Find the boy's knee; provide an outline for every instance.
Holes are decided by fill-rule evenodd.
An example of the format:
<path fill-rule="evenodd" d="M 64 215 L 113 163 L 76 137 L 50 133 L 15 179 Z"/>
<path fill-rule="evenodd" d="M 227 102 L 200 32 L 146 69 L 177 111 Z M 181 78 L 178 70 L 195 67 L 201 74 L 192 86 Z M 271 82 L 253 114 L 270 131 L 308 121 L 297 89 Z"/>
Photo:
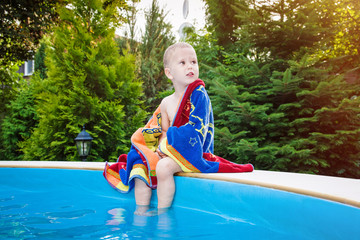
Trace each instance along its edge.
<path fill-rule="evenodd" d="M 166 159 L 161 159 L 158 163 L 156 167 L 156 172 L 157 178 L 165 178 L 173 175 L 174 173 L 172 171 L 172 164 L 171 159 L 168 159 L 164 158 Z"/>

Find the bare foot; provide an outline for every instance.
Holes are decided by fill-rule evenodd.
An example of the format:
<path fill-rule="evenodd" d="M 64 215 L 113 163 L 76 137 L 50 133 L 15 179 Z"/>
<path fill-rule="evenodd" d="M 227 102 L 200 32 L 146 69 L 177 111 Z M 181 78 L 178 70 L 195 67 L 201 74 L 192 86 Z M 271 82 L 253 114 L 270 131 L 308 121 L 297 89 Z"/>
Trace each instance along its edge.
<path fill-rule="evenodd" d="M 145 214 L 145 216 L 155 216 L 160 215 L 169 211 L 170 208 L 157 208 L 159 209 L 150 210 L 152 211 L 147 211 Z"/>
<path fill-rule="evenodd" d="M 135 215 L 144 216 L 149 216 L 146 214 L 147 212 L 150 208 L 150 206 L 148 205 L 138 205 L 137 204 L 136 209 L 134 213 Z"/>

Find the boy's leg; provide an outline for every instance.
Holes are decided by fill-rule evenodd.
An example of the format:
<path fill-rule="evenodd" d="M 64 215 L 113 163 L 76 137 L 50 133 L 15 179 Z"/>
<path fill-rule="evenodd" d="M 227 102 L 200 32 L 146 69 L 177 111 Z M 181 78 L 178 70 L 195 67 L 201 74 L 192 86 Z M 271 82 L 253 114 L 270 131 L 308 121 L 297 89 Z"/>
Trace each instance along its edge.
<path fill-rule="evenodd" d="M 137 178 L 135 178 L 135 198 L 137 207 L 135 213 L 137 215 L 143 215 L 149 208 L 152 192 L 151 188 L 148 187 L 145 182 Z"/>
<path fill-rule="evenodd" d="M 175 187 L 174 174 L 182 171 L 180 167 L 174 160 L 169 157 L 167 157 L 162 159 L 158 162 L 156 167 L 157 183 L 158 208 L 159 210 L 169 208 L 171 205 L 174 197 L 175 191 Z"/>

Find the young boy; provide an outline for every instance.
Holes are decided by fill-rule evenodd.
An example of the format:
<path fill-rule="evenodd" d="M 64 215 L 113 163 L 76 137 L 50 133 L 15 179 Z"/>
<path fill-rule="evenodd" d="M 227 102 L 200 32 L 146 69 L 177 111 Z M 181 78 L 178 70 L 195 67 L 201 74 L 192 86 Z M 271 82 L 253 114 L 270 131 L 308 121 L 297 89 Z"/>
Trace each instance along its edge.
<path fill-rule="evenodd" d="M 178 43 L 171 46 L 165 51 L 164 58 L 165 75 L 172 81 L 175 92 L 171 95 L 163 99 L 160 106 L 161 112 L 161 123 L 162 133 L 159 142 L 163 141 L 166 136 L 167 131 L 174 119 L 179 101 L 180 101 L 187 86 L 197 80 L 199 75 L 199 70 L 196 53 L 192 46 L 186 43 Z M 161 212 L 165 210 L 171 206 L 175 191 L 175 184 L 173 175 L 178 172 L 182 171 L 179 165 L 171 158 L 164 154 L 158 149 L 157 151 L 161 159 L 157 164 L 156 168 L 157 184 L 158 206 L 158 211 Z M 151 189 L 147 186 L 145 182 L 137 178 L 135 181 L 135 193 L 136 203 L 138 206 L 138 211 L 134 212 L 137 214 L 142 214 L 148 207 L 150 203 L 151 193 Z"/>
<path fill-rule="evenodd" d="M 172 205 L 175 189 L 174 174 L 180 171 L 209 173 L 222 172 L 248 172 L 253 170 L 253 166 L 249 163 L 244 165 L 232 163 L 213 154 L 214 132 L 214 124 L 211 102 L 202 82 L 199 78 L 199 68 L 195 51 L 192 46 L 186 43 L 176 43 L 166 50 L 164 56 L 164 64 L 165 74 L 172 82 L 175 92 L 162 100 L 161 104 L 144 128 L 139 129 L 132 136 L 132 148 L 127 155 L 121 155 L 117 163 L 110 166 L 106 165 L 104 175 L 110 185 L 122 192 L 127 193 L 135 186 L 135 198 L 137 206 L 135 214 L 140 215 L 155 215 L 164 212 Z M 158 210 L 148 212 L 152 191 L 157 186 Z"/>

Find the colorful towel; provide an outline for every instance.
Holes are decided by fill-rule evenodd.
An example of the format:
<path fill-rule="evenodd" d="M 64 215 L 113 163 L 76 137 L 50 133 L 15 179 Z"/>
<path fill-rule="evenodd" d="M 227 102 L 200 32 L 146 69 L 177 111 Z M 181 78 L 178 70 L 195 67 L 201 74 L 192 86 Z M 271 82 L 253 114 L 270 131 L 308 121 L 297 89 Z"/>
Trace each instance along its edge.
<path fill-rule="evenodd" d="M 133 178 L 141 178 L 150 188 L 156 188 L 157 183 L 156 178 L 156 165 L 159 159 L 155 151 L 158 147 L 164 153 L 176 161 L 184 172 L 220 173 L 235 172 L 252 172 L 254 167 L 250 164 L 237 164 L 224 159 L 213 154 L 214 144 L 214 124 L 212 108 L 210 100 L 205 88 L 204 82 L 199 79 L 188 86 L 179 104 L 173 123 L 168 129 L 166 137 L 159 146 L 158 140 L 161 133 L 161 119 L 160 108 L 159 106 L 145 127 L 137 130 L 133 135 L 131 139 L 132 144 L 130 152 L 126 155 L 124 154 L 120 156 L 117 163 L 110 165 L 107 162 L 104 172 L 104 176 L 111 186 L 120 191 L 125 193 L 130 191 L 134 185 Z"/>

